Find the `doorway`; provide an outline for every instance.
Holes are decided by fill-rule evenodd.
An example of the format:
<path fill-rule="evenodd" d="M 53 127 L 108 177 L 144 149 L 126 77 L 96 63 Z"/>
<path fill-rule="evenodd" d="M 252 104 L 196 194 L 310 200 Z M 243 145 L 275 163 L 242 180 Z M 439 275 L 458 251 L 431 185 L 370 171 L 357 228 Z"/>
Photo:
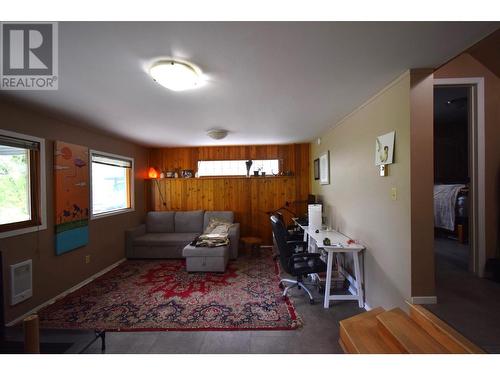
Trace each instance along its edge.
<path fill-rule="evenodd" d="M 435 86 L 434 91 L 434 216 L 435 236 L 434 245 L 437 274 L 446 272 L 449 267 L 465 271 L 474 272 L 474 254 L 472 250 L 471 241 L 473 237 L 472 217 L 474 201 L 472 192 L 473 188 L 471 181 L 473 166 L 471 154 L 473 137 L 472 114 L 472 88 L 468 86 L 454 86 Z"/>
<path fill-rule="evenodd" d="M 454 213 L 453 230 L 435 229 L 435 279 L 437 303 L 425 307 L 465 336 L 488 352 L 500 353 L 500 327 L 497 323 L 500 309 L 500 302 L 497 297 L 500 292 L 500 285 L 484 278 L 485 252 L 485 159 L 484 78 L 476 78 L 451 78 L 434 80 L 434 94 L 435 126 L 434 133 L 435 177 L 437 185 L 451 184 L 466 185 L 448 194 L 449 202 L 455 203 L 455 209 L 448 207 L 448 213 Z M 443 151 L 440 147 L 455 155 L 452 164 L 446 164 L 446 155 L 441 159 Z M 457 125 L 458 129 L 439 129 L 440 121 L 447 126 Z M 466 133 L 463 126 L 464 115 L 467 120 Z M 459 223 L 462 227 L 462 234 L 458 229 Z M 440 118 L 448 116 L 447 121 Z M 459 201 L 460 196 L 467 196 Z"/>
<path fill-rule="evenodd" d="M 434 159 L 435 195 L 434 204 L 435 236 L 435 261 L 442 261 L 483 278 L 485 261 L 485 197 L 484 175 L 485 165 L 484 117 L 484 78 L 450 78 L 434 80 Z"/>

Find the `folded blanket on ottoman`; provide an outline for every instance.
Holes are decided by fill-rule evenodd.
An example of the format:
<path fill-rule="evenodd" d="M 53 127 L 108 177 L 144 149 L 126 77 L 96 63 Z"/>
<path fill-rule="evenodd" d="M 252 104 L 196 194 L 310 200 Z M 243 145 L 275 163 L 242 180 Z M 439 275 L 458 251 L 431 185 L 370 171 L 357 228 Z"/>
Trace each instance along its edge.
<path fill-rule="evenodd" d="M 196 238 L 191 244 L 192 246 L 201 247 L 211 247 L 224 246 L 229 245 L 229 240 L 228 236 L 229 230 L 232 225 L 233 224 L 217 218 L 212 218 L 209 223 L 204 233 Z"/>

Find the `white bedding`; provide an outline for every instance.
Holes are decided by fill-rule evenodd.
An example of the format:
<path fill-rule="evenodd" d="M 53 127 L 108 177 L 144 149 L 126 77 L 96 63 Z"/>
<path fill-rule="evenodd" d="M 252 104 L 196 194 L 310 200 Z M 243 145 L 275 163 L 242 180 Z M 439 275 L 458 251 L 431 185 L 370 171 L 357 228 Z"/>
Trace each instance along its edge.
<path fill-rule="evenodd" d="M 457 196 L 461 189 L 466 186 L 462 184 L 455 184 L 451 185 L 434 185 L 434 227 L 442 228 L 453 231 L 455 227 L 455 208 Z"/>

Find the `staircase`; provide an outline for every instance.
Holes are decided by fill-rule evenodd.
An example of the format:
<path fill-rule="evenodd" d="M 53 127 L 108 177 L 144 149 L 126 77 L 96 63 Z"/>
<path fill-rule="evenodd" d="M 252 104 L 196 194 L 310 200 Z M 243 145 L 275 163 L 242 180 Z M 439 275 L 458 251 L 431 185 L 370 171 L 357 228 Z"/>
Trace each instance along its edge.
<path fill-rule="evenodd" d="M 340 344 L 345 353 L 356 354 L 388 354 L 392 353 L 433 354 L 457 353 L 462 354 L 479 354 L 485 352 L 420 305 L 409 304 L 409 315 L 397 307 L 387 311 L 380 307 L 341 321 L 340 326 Z"/>

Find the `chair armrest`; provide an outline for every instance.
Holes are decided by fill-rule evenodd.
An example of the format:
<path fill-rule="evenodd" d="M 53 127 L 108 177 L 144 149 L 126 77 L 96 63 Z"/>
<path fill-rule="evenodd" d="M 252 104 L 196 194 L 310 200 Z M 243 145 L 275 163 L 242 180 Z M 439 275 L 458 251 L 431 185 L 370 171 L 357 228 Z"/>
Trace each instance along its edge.
<path fill-rule="evenodd" d="M 289 258 L 292 260 L 294 260 L 298 258 L 309 258 L 307 259 L 320 258 L 322 254 L 318 253 L 301 253 L 299 254 L 294 254 Z"/>
<path fill-rule="evenodd" d="M 230 258 L 235 260 L 238 256 L 238 252 L 240 235 L 240 224 L 238 223 L 234 223 L 229 229 L 228 235 L 230 242 Z"/>
<path fill-rule="evenodd" d="M 295 253 L 306 253 L 307 251 L 308 243 L 301 240 L 300 241 L 296 240 L 292 241 L 287 241 L 287 244 L 292 246 L 295 247 Z M 297 249 L 298 248 L 300 249 Z"/>
<path fill-rule="evenodd" d="M 146 226 L 147 225 L 143 224 L 137 227 L 125 230 L 125 237 L 126 257 L 131 257 L 133 254 L 133 241 L 135 238 L 145 234 L 146 232 Z"/>
<path fill-rule="evenodd" d="M 309 243 L 302 241 L 304 240 L 292 240 L 290 241 L 285 241 L 289 244 L 301 246 L 307 246 L 308 244 Z"/>
<path fill-rule="evenodd" d="M 299 253 L 297 254 L 293 254 L 289 259 L 289 266 L 291 269 L 293 265 L 301 260 L 306 261 L 310 259 L 319 258 L 321 257 L 321 254 L 317 253 Z"/>

